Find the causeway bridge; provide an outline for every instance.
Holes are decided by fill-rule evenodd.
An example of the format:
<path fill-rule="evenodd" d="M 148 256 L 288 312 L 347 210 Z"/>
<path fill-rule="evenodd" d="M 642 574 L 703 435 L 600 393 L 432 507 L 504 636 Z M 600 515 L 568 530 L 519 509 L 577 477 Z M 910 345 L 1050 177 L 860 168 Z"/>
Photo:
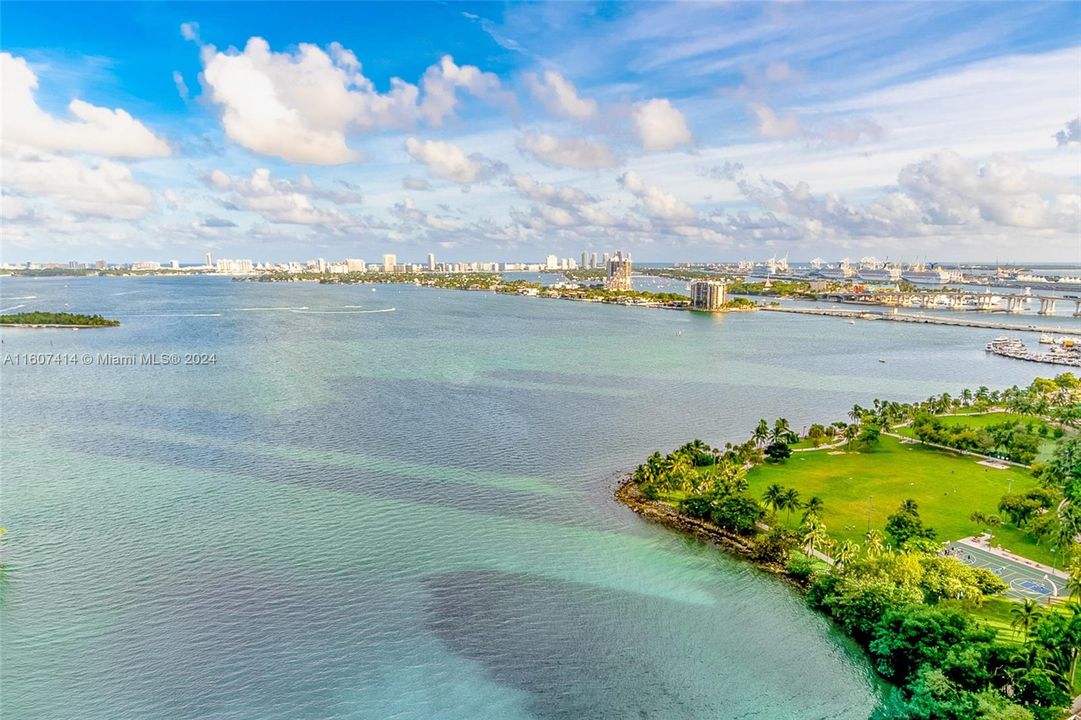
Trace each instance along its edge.
<path fill-rule="evenodd" d="M 978 292 L 951 290 L 914 292 L 896 291 L 856 293 L 850 292 L 825 293 L 822 297 L 827 300 L 861 304 L 869 304 L 885 306 L 963 311 L 971 309 L 987 312 L 1004 312 L 1010 314 L 1022 314 L 1029 302 L 1039 302 L 1038 315 L 1050 316 L 1055 314 L 1058 303 L 1074 303 L 1074 317 L 1081 317 L 1081 296 L 1063 297 L 1026 294 L 999 295 L 988 292 Z"/>

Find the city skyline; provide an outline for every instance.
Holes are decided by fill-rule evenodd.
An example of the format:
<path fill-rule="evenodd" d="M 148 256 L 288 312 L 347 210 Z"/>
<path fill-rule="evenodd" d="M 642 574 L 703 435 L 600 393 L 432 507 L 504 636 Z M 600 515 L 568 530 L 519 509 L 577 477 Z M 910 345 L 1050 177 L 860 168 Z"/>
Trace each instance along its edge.
<path fill-rule="evenodd" d="M 71 19 L 62 28 L 27 5 L 4 4 L 3 262 L 141 261 L 221 255 L 279 262 L 292 258 L 377 258 L 388 252 L 421 264 L 431 252 L 449 262 L 535 262 L 551 253 L 569 257 L 623 247 L 640 262 L 761 260 L 788 255 L 793 262 L 872 255 L 899 262 L 1081 262 L 1081 93 L 1063 77 L 1081 64 L 1075 9 L 1068 4 L 951 4 L 865 5 L 808 3 L 799 5 L 423 5 L 275 5 L 272 14 L 220 5 L 57 4 Z"/>

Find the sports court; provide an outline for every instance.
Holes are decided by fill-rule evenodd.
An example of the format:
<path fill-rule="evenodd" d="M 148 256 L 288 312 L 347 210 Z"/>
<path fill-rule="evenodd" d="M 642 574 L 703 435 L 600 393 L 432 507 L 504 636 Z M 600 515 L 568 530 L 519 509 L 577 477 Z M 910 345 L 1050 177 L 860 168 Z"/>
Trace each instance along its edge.
<path fill-rule="evenodd" d="M 947 543 L 948 553 L 969 565 L 989 569 L 1001 578 L 1009 586 L 1004 595 L 1016 599 L 1030 599 L 1046 601 L 1053 597 L 1062 597 L 1066 595 L 1064 574 L 1050 568 L 990 549 L 975 542 L 968 538 Z"/>

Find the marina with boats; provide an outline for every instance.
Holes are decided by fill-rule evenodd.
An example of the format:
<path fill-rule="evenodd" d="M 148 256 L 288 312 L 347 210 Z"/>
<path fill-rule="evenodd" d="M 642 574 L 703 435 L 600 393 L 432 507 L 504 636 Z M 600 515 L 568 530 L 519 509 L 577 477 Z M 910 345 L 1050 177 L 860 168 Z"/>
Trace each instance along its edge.
<path fill-rule="evenodd" d="M 987 344 L 986 350 L 991 353 L 1005 357 L 1035 362 L 1076 367 L 1081 367 L 1081 343 L 1071 338 L 1061 337 L 1056 339 L 1045 333 L 1040 339 L 1040 343 L 1050 345 L 1047 351 L 1042 353 L 1034 352 L 1028 349 L 1022 340 L 1005 336 L 998 337 Z"/>

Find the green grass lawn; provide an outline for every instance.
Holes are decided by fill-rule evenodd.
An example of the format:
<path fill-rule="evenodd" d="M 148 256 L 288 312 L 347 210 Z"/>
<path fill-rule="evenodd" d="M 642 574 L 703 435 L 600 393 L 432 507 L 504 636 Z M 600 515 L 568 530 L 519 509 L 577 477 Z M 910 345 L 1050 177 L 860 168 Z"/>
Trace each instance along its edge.
<path fill-rule="evenodd" d="M 1032 421 L 1038 425 L 1045 422 L 1036 416 L 1004 412 L 995 413 L 968 415 L 962 417 L 954 416 L 940 416 L 939 418 L 946 426 L 964 426 L 976 428 L 984 428 L 990 425 L 1011 421 L 1027 424 Z M 1044 462 L 1051 457 L 1059 441 L 1050 437 L 1041 440 L 1036 460 L 1038 462 Z M 898 434 L 908 437 L 915 437 L 910 425 L 892 430 Z"/>
<path fill-rule="evenodd" d="M 784 463 L 755 466 L 748 474 L 749 494 L 759 498 L 771 483 L 798 489 L 803 500 L 817 494 L 825 503 L 822 517 L 832 538 L 860 542 L 869 526 L 882 529 L 887 519 L 907 497 L 916 500 L 924 523 L 935 529 L 939 540 L 952 540 L 977 534 L 983 530 L 969 519 L 973 511 L 995 514 L 1000 497 L 1009 491 L 1022 492 L 1036 486 L 1036 481 L 1027 470 L 1016 468 L 998 470 L 979 465 L 974 458 L 915 444 L 903 444 L 897 439 L 883 436 L 875 451 L 831 456 L 827 450 L 797 453 Z M 1053 560 L 1044 549 L 1036 546 L 1023 532 L 1001 527 L 995 542 L 1018 554 L 1046 562 Z M 787 522 L 794 528 L 800 520 L 797 512 Z M 784 522 L 788 513 L 781 513 Z"/>

